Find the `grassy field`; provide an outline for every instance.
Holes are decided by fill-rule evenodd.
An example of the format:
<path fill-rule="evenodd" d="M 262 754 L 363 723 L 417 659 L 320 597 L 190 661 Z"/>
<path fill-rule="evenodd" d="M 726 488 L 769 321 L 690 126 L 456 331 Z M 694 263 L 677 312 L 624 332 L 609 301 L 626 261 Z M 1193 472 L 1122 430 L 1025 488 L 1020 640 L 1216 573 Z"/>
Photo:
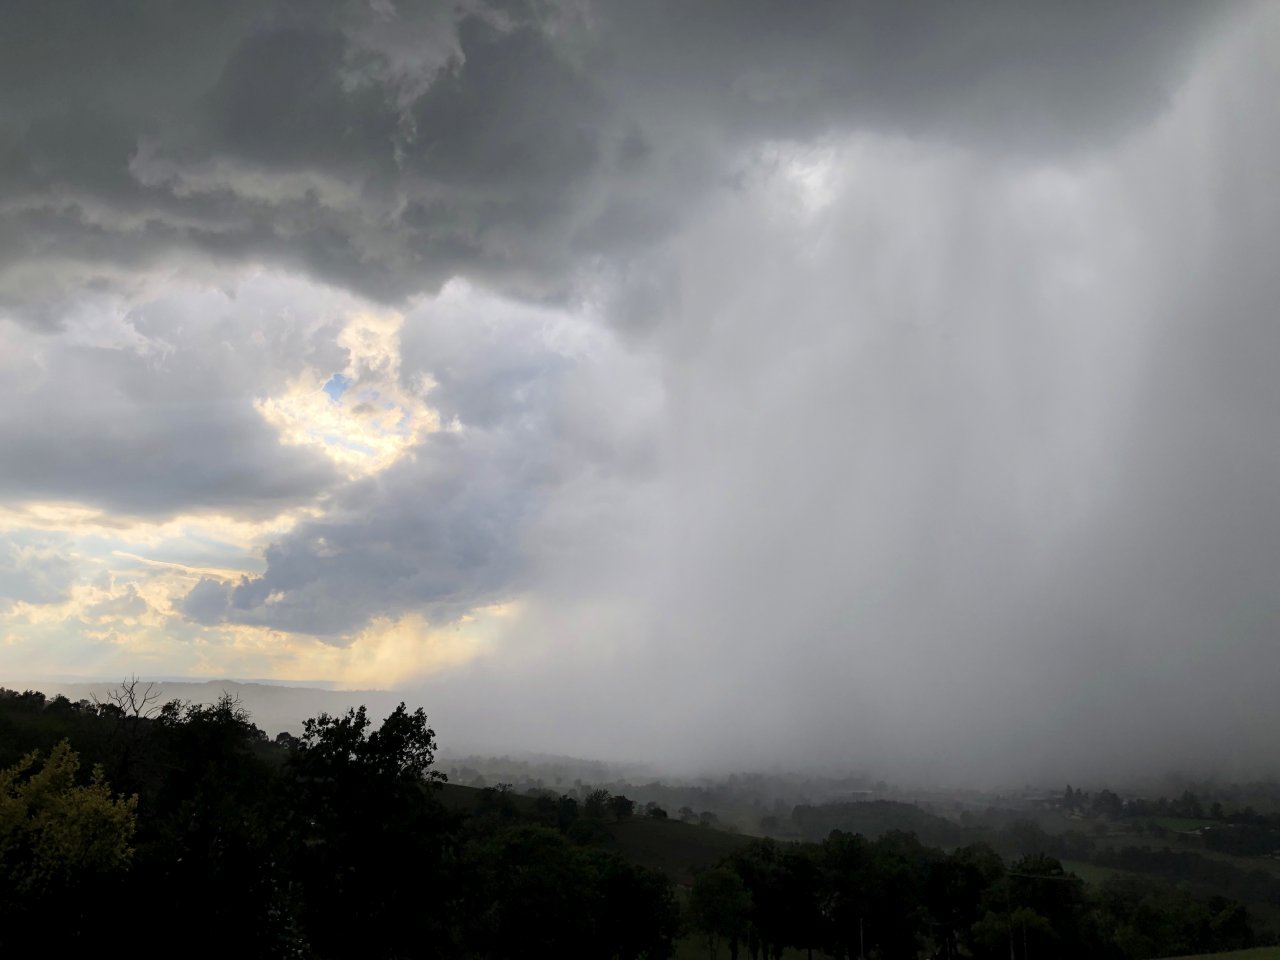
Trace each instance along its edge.
<path fill-rule="evenodd" d="M 1211 954 L 1196 955 L 1176 958 L 1168 958 L 1168 960 L 1280 960 L 1280 946 L 1272 946 L 1249 949 L 1245 950 Z"/>
<path fill-rule="evenodd" d="M 1080 861 L 1065 860 L 1061 863 L 1067 871 L 1078 876 L 1091 886 L 1100 884 L 1111 877 L 1124 875 L 1124 871 Z"/>
<path fill-rule="evenodd" d="M 1207 826 L 1212 826 L 1212 821 L 1172 817 L 1157 817 L 1151 821 L 1166 830 L 1177 832 L 1183 832 L 1196 831 Z"/>

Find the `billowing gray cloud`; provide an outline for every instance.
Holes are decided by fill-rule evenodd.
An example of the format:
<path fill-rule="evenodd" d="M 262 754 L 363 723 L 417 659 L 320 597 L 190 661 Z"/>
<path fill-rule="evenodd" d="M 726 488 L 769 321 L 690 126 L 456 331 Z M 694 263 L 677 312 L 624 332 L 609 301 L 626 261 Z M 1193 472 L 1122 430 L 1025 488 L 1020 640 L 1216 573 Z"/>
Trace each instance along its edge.
<path fill-rule="evenodd" d="M 1280 291 L 1266 259 L 1280 228 L 1264 157 L 1280 142 L 1280 115 L 1270 103 L 1276 19 L 1268 15 L 1215 44 L 1165 117 L 1108 153 L 1016 168 L 892 139 L 861 141 L 827 173 L 822 211 L 811 217 L 750 185 L 682 235 L 652 268 L 677 290 L 659 334 L 668 414 L 660 475 L 598 518 L 543 570 L 538 597 L 511 644 L 530 651 L 512 665 L 488 663 L 424 688 L 446 725 L 502 743 L 514 735 L 454 692 L 485 688 L 523 718 L 522 743 L 708 765 L 850 763 L 911 780 L 987 782 L 1080 774 L 1117 780 L 1187 768 L 1235 776 L 1274 772 L 1275 572 L 1280 566 L 1276 473 L 1280 400 L 1268 361 L 1280 347 L 1269 312 Z"/>
<path fill-rule="evenodd" d="M 332 463 L 315 451 L 281 446 L 279 435 L 255 409 L 254 400 L 278 390 L 308 362 L 339 370 L 345 361 L 332 339 L 342 320 L 342 301 L 306 284 L 267 280 L 242 283 L 238 298 L 214 289 L 157 296 L 130 309 L 109 298 L 90 300 L 63 318 L 64 332 L 56 336 L 11 325 L 0 327 L 0 340 L 7 348 L 0 362 L 0 443 L 7 453 L 0 476 L 0 497 L 12 500 L 69 500 L 135 515 L 154 516 L 189 510 L 269 515 L 305 502 L 340 479 Z"/>
<path fill-rule="evenodd" d="M 253 624 L 322 636 L 342 636 L 364 627 L 373 616 L 397 616 L 409 611 L 429 610 L 434 620 L 450 621 L 485 603 L 502 600 L 518 589 L 522 565 L 519 532 L 538 487 L 538 463 L 521 462 L 529 449 L 496 437 L 436 438 L 416 461 L 345 489 L 334 500 L 325 519 L 307 522 L 266 551 L 267 569 L 263 576 L 225 585 L 202 579 L 185 601 L 184 613 L 200 622 Z"/>
<path fill-rule="evenodd" d="M 752 136 L 809 138 L 835 127 L 869 127 L 885 132 L 942 136 L 959 142 L 1037 154 L 1110 141 L 1162 110 L 1206 28 L 1225 13 L 1220 4 L 1143 2 L 1119 6 L 1093 1 L 1070 6 L 989 0 L 960 7 L 916 0 L 888 5 L 874 2 L 796 5 L 774 0 L 746 3 L 724 0 L 691 8 L 678 2 L 603 5 L 598 30 L 614 39 L 618 74 L 656 103 L 682 103 L 690 116 L 714 117 L 718 126 L 747 130 Z"/>
<path fill-rule="evenodd" d="M 581 480 L 613 475 L 635 478 L 652 469 L 651 421 L 644 394 L 652 392 L 607 332 L 589 329 L 587 321 L 468 292 L 433 301 L 409 315 L 401 340 L 402 374 L 408 384 L 429 372 L 433 385 L 427 395 L 444 422 L 458 426 L 436 433 L 384 473 L 347 485 L 330 495 L 323 518 L 307 521 L 267 549 L 264 575 L 235 582 L 202 579 L 184 600 L 183 612 L 196 622 L 250 624 L 329 637 L 340 642 L 374 618 L 425 612 L 433 622 L 449 622 L 478 606 L 509 600 L 528 588 L 531 556 L 539 547 L 527 541 L 527 530 L 555 501 L 564 500 Z"/>
<path fill-rule="evenodd" d="M 343 643 L 372 620 L 419 613 L 437 627 L 487 603 L 522 601 L 493 658 L 447 672 L 429 691 L 445 723 L 521 746 L 709 763 L 869 764 L 904 776 L 966 780 L 1056 776 L 1070 766 L 1106 775 L 1181 764 L 1274 771 L 1275 570 L 1280 567 L 1275 478 L 1280 399 L 1268 362 L 1280 350 L 1268 312 L 1280 294 L 1268 257 L 1280 233 L 1269 159 L 1280 147 L 1275 11 L 1262 5 L 1211 3 L 599 3 L 244 5 L 211 23 L 213 5 L 103 22 L 61 44 L 41 8 L 22 8 L 1 79 L 36 78 L 0 86 L 0 300 L 12 309 L 3 370 L 0 496 L 70 498 L 133 513 L 223 509 L 245 516 L 310 503 L 317 511 L 265 548 L 260 575 L 208 571 L 181 600 L 182 630 L 246 624 Z M 361 297 L 397 304 L 406 316 L 384 374 L 440 418 L 386 469 L 352 478 L 305 444 L 288 446 L 253 401 L 278 396 L 305 370 L 324 381 L 348 362 L 339 332 Z"/>
<path fill-rule="evenodd" d="M 940 11 L 935 4 L 722 4 L 707 6 L 632 4 L 296 4 L 283 1 L 270 5 L 192 4 L 155 16 L 85 4 L 52 20 L 41 6 L 15 9 L 0 58 L 5 61 L 0 141 L 8 144 L 0 171 L 0 301 L 30 320 L 51 323 L 85 283 L 127 288 L 129 275 L 150 265 L 202 259 L 266 262 L 303 270 L 378 298 L 396 300 L 461 274 L 532 297 L 564 297 L 583 266 L 626 253 L 670 233 L 705 191 L 731 178 L 734 155 L 761 138 L 807 138 L 856 126 L 1030 152 L 1111 141 L 1164 106 L 1193 43 L 1228 4 L 981 4 Z"/>
<path fill-rule="evenodd" d="M 149 607 L 134 584 L 129 584 L 122 594 L 89 605 L 85 608 L 83 616 L 90 621 L 102 619 L 137 618 L 148 612 Z"/>

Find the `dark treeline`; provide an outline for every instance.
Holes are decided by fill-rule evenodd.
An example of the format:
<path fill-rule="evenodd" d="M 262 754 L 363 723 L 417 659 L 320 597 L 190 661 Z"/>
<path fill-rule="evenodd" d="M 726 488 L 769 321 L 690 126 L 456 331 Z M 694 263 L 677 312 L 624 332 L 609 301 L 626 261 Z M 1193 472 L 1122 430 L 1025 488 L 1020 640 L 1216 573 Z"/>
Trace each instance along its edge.
<path fill-rule="evenodd" d="M 448 787 L 434 768 L 436 740 L 424 713 L 400 706 L 378 725 L 362 709 L 307 720 L 301 736 L 267 737 L 231 696 L 208 705 L 158 701 L 135 680 L 101 703 L 0 690 L 0 952 L 50 946 L 107 957 L 166 951 L 276 958 L 510 958 L 532 956 L 651 960 L 672 956 L 679 936 L 697 937 L 710 955 L 778 957 L 786 947 L 839 958 L 1024 957 L 1146 958 L 1249 946 L 1258 939 L 1241 904 L 1128 877 L 1091 890 L 1043 848 L 1044 835 L 1021 836 L 1025 854 L 1010 858 L 918 810 L 910 832 L 890 828 L 897 805 L 842 805 L 797 809 L 797 823 L 816 842 L 734 841 L 736 851 L 684 887 L 617 854 L 614 830 L 638 819 L 690 847 L 716 831 L 675 822 L 681 815 L 598 788 L 577 797 L 546 791 L 522 797 L 502 785 L 477 791 Z M 876 839 L 837 828 L 853 816 L 872 819 Z M 1154 873 L 1176 869 L 1162 862 L 1134 868 Z"/>
<path fill-rule="evenodd" d="M 629 960 L 670 956 L 679 912 L 667 879 L 566 834 L 577 815 L 511 817 L 502 803 L 484 803 L 466 816 L 445 807 L 432 766 L 436 741 L 423 713 L 401 707 L 376 726 L 361 709 L 307 721 L 302 736 L 268 739 L 230 697 L 207 707 L 173 702 L 157 707 L 136 684 L 113 702 L 99 704 L 0 691 L 0 910 L 0 955 L 56 943 L 59 955 L 131 956 L 160 950 L 249 957 L 384 958 L 596 957 Z"/>
<path fill-rule="evenodd" d="M 1158 836 L 1170 832 L 1163 822 L 1170 818 L 1197 822 L 1183 825 L 1183 833 L 1192 832 L 1184 828 L 1191 825 L 1208 849 L 1237 856 L 1263 856 L 1280 855 L 1280 813 L 1262 813 L 1243 799 L 1250 796 L 1240 788 L 1224 789 L 1215 784 L 1215 789 L 1203 796 L 1192 790 L 1185 790 L 1176 798 L 1120 798 L 1116 793 L 1104 789 L 1093 795 L 1067 788 L 1063 803 L 1064 808 L 1075 813 L 1126 821 L 1136 827 Z M 1255 785 L 1252 792 L 1264 801 L 1273 801 L 1272 791 L 1263 789 L 1266 785 Z M 1224 794 L 1228 800 L 1217 799 Z"/>
<path fill-rule="evenodd" d="M 1047 855 L 1024 856 L 1008 865 L 987 843 L 970 844 L 947 852 L 924 845 L 912 834 L 893 831 L 875 840 L 837 831 L 819 844 L 785 844 L 757 839 L 696 879 L 690 901 L 691 922 L 703 933 L 712 956 L 724 951 L 729 957 L 776 958 L 789 947 L 841 958 L 875 957 L 1072 958 L 1162 957 L 1253 946 L 1256 939 L 1244 907 L 1223 897 L 1195 898 L 1184 891 L 1136 878 L 1118 878 L 1091 894 L 1080 878 L 1065 871 L 1060 861 Z"/>
<path fill-rule="evenodd" d="M 1073 789 L 1069 784 L 1057 805 L 1069 812 L 1089 816 L 1133 819 L 1148 818 L 1176 818 L 1209 821 L 1234 825 L 1247 825 L 1280 829 L 1280 813 L 1259 811 L 1247 801 L 1250 796 L 1273 807 L 1276 802 L 1273 784 L 1255 784 L 1243 786 L 1214 784 L 1203 795 L 1187 788 L 1177 797 L 1122 797 L 1113 790 L 1103 788 L 1094 793 Z"/>
<path fill-rule="evenodd" d="M 837 830 L 874 837 L 893 830 L 912 833 L 923 842 L 937 846 L 947 847 L 962 844 L 973 838 L 971 833 L 958 824 L 911 804 L 882 800 L 845 803 L 832 803 L 817 805 L 796 805 L 791 814 L 792 824 L 805 841 L 819 841 Z"/>

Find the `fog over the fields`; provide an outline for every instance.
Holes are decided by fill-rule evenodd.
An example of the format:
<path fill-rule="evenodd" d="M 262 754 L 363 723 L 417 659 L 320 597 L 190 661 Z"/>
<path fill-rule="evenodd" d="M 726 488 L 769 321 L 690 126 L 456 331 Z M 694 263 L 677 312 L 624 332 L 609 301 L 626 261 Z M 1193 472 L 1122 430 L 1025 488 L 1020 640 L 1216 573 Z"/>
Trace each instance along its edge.
<path fill-rule="evenodd" d="M 425 704 L 444 744 L 649 761 L 681 770 L 849 765 L 889 778 L 960 783 L 1164 772 L 1280 775 L 1280 165 L 1280 5 L 1239 2 L 632 2 L 625 0 L 35 3 L 10 3 L 0 35 L 0 675 L 270 677 L 406 690 Z"/>

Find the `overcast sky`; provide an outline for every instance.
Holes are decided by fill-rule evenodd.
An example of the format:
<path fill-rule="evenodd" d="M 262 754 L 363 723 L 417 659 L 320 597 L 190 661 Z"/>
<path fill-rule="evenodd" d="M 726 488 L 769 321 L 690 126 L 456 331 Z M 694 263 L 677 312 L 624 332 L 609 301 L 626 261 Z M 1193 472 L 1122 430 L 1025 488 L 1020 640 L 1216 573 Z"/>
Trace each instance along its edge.
<path fill-rule="evenodd" d="M 855 765 L 893 776 L 950 782 L 1167 770 L 1280 773 L 1280 269 L 1280 5 L 1239 2 L 986 2 L 533 0 L 117 3 L 9 0 L 0 37 L 0 675 L 267 677 L 406 689 L 423 699 L 446 745 L 648 760 L 683 767 Z"/>

